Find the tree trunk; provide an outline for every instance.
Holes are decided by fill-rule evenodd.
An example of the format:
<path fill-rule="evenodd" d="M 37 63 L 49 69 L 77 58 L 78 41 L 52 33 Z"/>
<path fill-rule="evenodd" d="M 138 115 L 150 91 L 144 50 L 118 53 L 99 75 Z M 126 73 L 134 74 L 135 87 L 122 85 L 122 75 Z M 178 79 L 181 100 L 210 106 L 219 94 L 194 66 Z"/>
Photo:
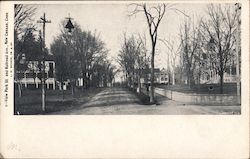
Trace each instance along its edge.
<path fill-rule="evenodd" d="M 132 90 L 135 90 L 135 75 L 133 70 L 132 75 Z"/>
<path fill-rule="evenodd" d="M 83 67 L 82 70 L 82 81 L 83 79 L 82 84 L 82 90 L 83 92 L 85 87 L 86 89 L 86 75 Z"/>
<path fill-rule="evenodd" d="M 89 88 L 90 85 L 89 74 L 86 70 L 86 77 L 85 75 L 86 79 L 86 88 Z"/>
<path fill-rule="evenodd" d="M 62 92 L 62 99 L 64 100 L 65 97 L 64 92 L 63 83 L 61 84 Z"/>
<path fill-rule="evenodd" d="M 168 87 L 170 88 L 171 77 L 171 73 L 169 69 L 168 71 Z"/>
<path fill-rule="evenodd" d="M 188 87 L 191 88 L 191 79 L 190 70 L 188 70 Z"/>
<path fill-rule="evenodd" d="M 42 87 L 42 111 L 45 112 L 45 80 L 43 76 Z"/>
<path fill-rule="evenodd" d="M 18 81 L 18 86 L 19 98 L 23 97 L 22 96 L 22 86 L 20 85 L 23 85 L 19 82 Z"/>
<path fill-rule="evenodd" d="M 220 65 L 220 73 L 219 71 L 220 79 L 220 94 L 223 94 L 223 86 L 224 76 L 223 78 L 224 74 L 224 70 L 223 72 L 224 68 L 223 61 L 223 55 L 221 50 L 221 46 L 219 47 L 219 51 Z"/>
<path fill-rule="evenodd" d="M 128 75 L 126 71 L 124 82 L 125 80 L 125 84 L 128 88 L 129 85 L 128 84 Z"/>
<path fill-rule="evenodd" d="M 222 70 L 220 73 L 220 94 L 223 94 L 223 85 L 224 83 L 223 84 L 224 79 L 223 75 L 224 77 L 224 72 Z"/>
<path fill-rule="evenodd" d="M 87 82 L 88 84 L 87 79 L 87 73 L 85 71 L 84 73 L 83 77 L 84 76 L 83 78 L 84 82 L 83 80 L 84 86 L 85 90 L 87 87 Z"/>
<path fill-rule="evenodd" d="M 172 85 L 175 85 L 175 71 L 173 69 L 172 81 Z"/>
<path fill-rule="evenodd" d="M 61 84 L 60 87 L 62 91 L 62 99 L 64 99 L 64 90 L 63 85 L 64 81 L 63 83 L 63 77 L 61 75 L 60 84 Z"/>
<path fill-rule="evenodd" d="M 141 93 L 141 82 L 140 81 L 141 75 L 139 73 L 138 78 L 138 93 Z"/>
<path fill-rule="evenodd" d="M 107 87 L 107 78 L 105 74 L 104 79 L 104 87 Z"/>
<path fill-rule="evenodd" d="M 74 90 L 74 81 L 72 81 L 71 84 L 71 89 L 72 97 L 74 97 L 74 93 L 75 95 Z"/>
<path fill-rule="evenodd" d="M 193 71 L 189 69 L 188 72 L 188 85 L 190 89 L 194 86 L 195 82 L 194 81 L 193 75 Z"/>
<path fill-rule="evenodd" d="M 150 87 L 151 85 L 150 89 L 151 87 L 150 92 L 150 103 L 154 103 L 155 102 L 154 95 L 154 47 L 155 47 L 153 43 L 152 51 L 151 64 L 151 72 Z"/>

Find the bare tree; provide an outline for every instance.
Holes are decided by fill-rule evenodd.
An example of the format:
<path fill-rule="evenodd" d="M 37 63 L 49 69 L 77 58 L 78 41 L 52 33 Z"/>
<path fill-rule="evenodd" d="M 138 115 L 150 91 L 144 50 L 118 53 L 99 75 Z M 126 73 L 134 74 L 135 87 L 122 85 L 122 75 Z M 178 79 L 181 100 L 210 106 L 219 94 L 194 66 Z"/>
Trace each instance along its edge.
<path fill-rule="evenodd" d="M 197 65 L 199 62 L 199 55 L 201 50 L 201 46 L 200 39 L 201 41 L 200 30 L 199 32 L 200 27 L 199 25 L 195 26 L 194 23 L 191 23 L 190 19 L 185 19 L 183 26 L 180 30 L 181 46 L 181 57 L 185 72 L 186 72 L 187 80 L 189 88 L 191 88 L 195 83 L 194 76 L 194 72 L 197 67 Z"/>
<path fill-rule="evenodd" d="M 137 44 L 137 53 L 136 64 L 137 70 L 136 75 L 137 73 L 138 87 L 138 91 L 140 94 L 141 90 L 141 79 L 144 79 L 144 83 L 147 83 L 148 79 L 149 67 L 149 63 L 147 53 L 146 40 L 146 36 L 142 37 L 139 33 L 138 35 Z"/>
<path fill-rule="evenodd" d="M 141 46 L 137 46 L 136 41 L 136 40 L 134 37 L 134 36 L 127 38 L 126 34 L 124 33 L 123 41 L 120 52 L 118 56 L 118 61 L 121 66 L 124 70 L 126 79 L 128 86 L 134 88 L 134 80 L 135 68 L 137 57 L 138 50 L 137 49 Z"/>
<path fill-rule="evenodd" d="M 19 4 L 15 4 L 14 9 L 14 29 L 16 36 L 23 32 L 25 28 L 30 27 L 28 28 L 33 28 L 36 26 L 31 22 L 33 21 L 32 18 L 36 11 L 36 8 L 34 6 L 30 5 Z"/>
<path fill-rule="evenodd" d="M 149 31 L 149 33 L 151 41 L 151 70 L 150 83 L 151 87 L 150 96 L 150 103 L 155 103 L 154 94 L 154 61 L 156 45 L 157 44 L 158 32 L 159 26 L 166 12 L 167 6 L 166 4 L 162 3 L 163 4 L 151 5 L 148 6 L 148 5 L 144 3 L 145 4 L 131 4 L 135 6 L 134 10 L 131 13 L 131 15 L 138 14 L 136 13 L 143 12 L 146 18 L 147 23 Z"/>
<path fill-rule="evenodd" d="M 229 4 L 223 5 L 219 4 L 217 5 L 211 4 L 207 6 L 207 11 L 208 17 L 205 22 L 204 19 L 201 23 L 203 30 L 203 37 L 204 39 L 207 43 L 209 47 L 207 47 L 207 51 L 211 53 L 213 58 L 212 60 L 215 71 L 219 74 L 220 78 L 220 93 L 223 93 L 223 81 L 224 73 L 228 65 L 229 61 L 232 57 L 234 52 L 232 47 L 235 47 L 235 41 L 234 36 L 236 32 L 237 24 L 237 15 L 234 9 L 234 6 Z"/>
<path fill-rule="evenodd" d="M 14 9 L 14 64 L 15 62 L 14 69 L 14 78 L 18 85 L 19 95 L 20 98 L 22 95 L 22 91 L 21 93 L 22 87 L 21 81 L 23 77 L 24 76 L 20 76 L 20 72 L 23 71 L 24 71 L 28 68 L 27 65 L 28 64 L 26 60 L 25 61 L 26 58 L 24 52 L 24 38 L 25 40 L 27 34 L 34 30 L 34 25 L 33 25 L 31 20 L 36 10 L 36 8 L 35 7 L 21 4 L 15 4 Z M 18 36 L 21 34 L 22 34 L 22 36 Z"/>
<path fill-rule="evenodd" d="M 129 87 L 131 87 L 135 89 L 137 84 L 137 91 L 141 93 L 141 78 L 144 78 L 145 81 L 147 81 L 147 77 L 148 63 L 147 53 L 146 44 L 146 40 L 142 38 L 138 33 L 138 36 L 131 35 L 133 36 L 127 37 L 125 33 L 124 36 L 124 41 L 121 47 L 120 53 L 117 60 L 120 65 L 121 66 L 125 73 L 126 80 Z"/>

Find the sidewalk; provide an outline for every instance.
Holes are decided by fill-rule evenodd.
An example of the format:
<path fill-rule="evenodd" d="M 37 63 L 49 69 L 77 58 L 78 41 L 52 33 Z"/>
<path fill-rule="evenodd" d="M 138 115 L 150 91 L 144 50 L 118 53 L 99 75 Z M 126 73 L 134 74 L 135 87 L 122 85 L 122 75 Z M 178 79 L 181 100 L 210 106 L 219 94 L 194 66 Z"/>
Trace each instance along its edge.
<path fill-rule="evenodd" d="M 228 106 L 204 105 L 200 105 L 188 104 L 188 103 L 171 100 L 168 98 L 157 93 L 155 93 L 155 97 L 157 101 L 158 104 L 155 109 L 162 111 L 160 114 L 164 114 L 181 115 L 179 114 L 186 115 L 195 115 L 210 114 L 208 115 L 217 114 L 224 115 L 241 114 L 241 106 L 235 105 Z M 146 89 L 142 89 L 142 93 L 146 94 L 147 95 Z"/>

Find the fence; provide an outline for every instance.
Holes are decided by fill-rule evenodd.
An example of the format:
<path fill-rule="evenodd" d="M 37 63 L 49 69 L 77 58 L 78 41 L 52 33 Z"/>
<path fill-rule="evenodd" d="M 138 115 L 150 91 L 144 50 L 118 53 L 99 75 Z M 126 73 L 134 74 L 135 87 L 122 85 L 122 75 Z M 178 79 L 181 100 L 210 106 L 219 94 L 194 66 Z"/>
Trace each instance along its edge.
<path fill-rule="evenodd" d="M 182 102 L 186 104 L 191 104 L 210 105 L 238 105 L 237 98 L 237 96 L 235 95 L 221 94 L 205 94 L 189 93 L 175 92 L 177 91 L 168 90 L 160 88 L 155 88 L 155 93 L 165 96 L 172 100 Z"/>

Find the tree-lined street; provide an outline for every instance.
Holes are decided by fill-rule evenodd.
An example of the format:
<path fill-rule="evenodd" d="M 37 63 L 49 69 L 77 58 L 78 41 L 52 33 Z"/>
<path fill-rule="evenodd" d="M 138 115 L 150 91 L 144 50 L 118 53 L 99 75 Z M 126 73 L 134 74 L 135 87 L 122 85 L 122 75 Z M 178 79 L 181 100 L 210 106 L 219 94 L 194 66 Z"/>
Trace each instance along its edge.
<path fill-rule="evenodd" d="M 101 5 L 93 4 L 86 4 L 76 5 L 73 11 L 71 7 L 64 5 L 47 5 L 15 4 L 15 25 L 14 29 L 15 51 L 14 59 L 15 63 L 14 79 L 15 91 L 15 114 L 112 114 L 239 114 L 241 101 L 241 52 L 240 25 L 241 7 L 240 3 L 201 4 L 187 5 L 189 4 L 161 3 L 139 3 L 117 4 L 115 9 L 114 4 Z M 60 10 L 64 16 L 58 15 L 55 9 Z M 75 10 L 83 11 L 89 14 L 80 14 Z"/>

